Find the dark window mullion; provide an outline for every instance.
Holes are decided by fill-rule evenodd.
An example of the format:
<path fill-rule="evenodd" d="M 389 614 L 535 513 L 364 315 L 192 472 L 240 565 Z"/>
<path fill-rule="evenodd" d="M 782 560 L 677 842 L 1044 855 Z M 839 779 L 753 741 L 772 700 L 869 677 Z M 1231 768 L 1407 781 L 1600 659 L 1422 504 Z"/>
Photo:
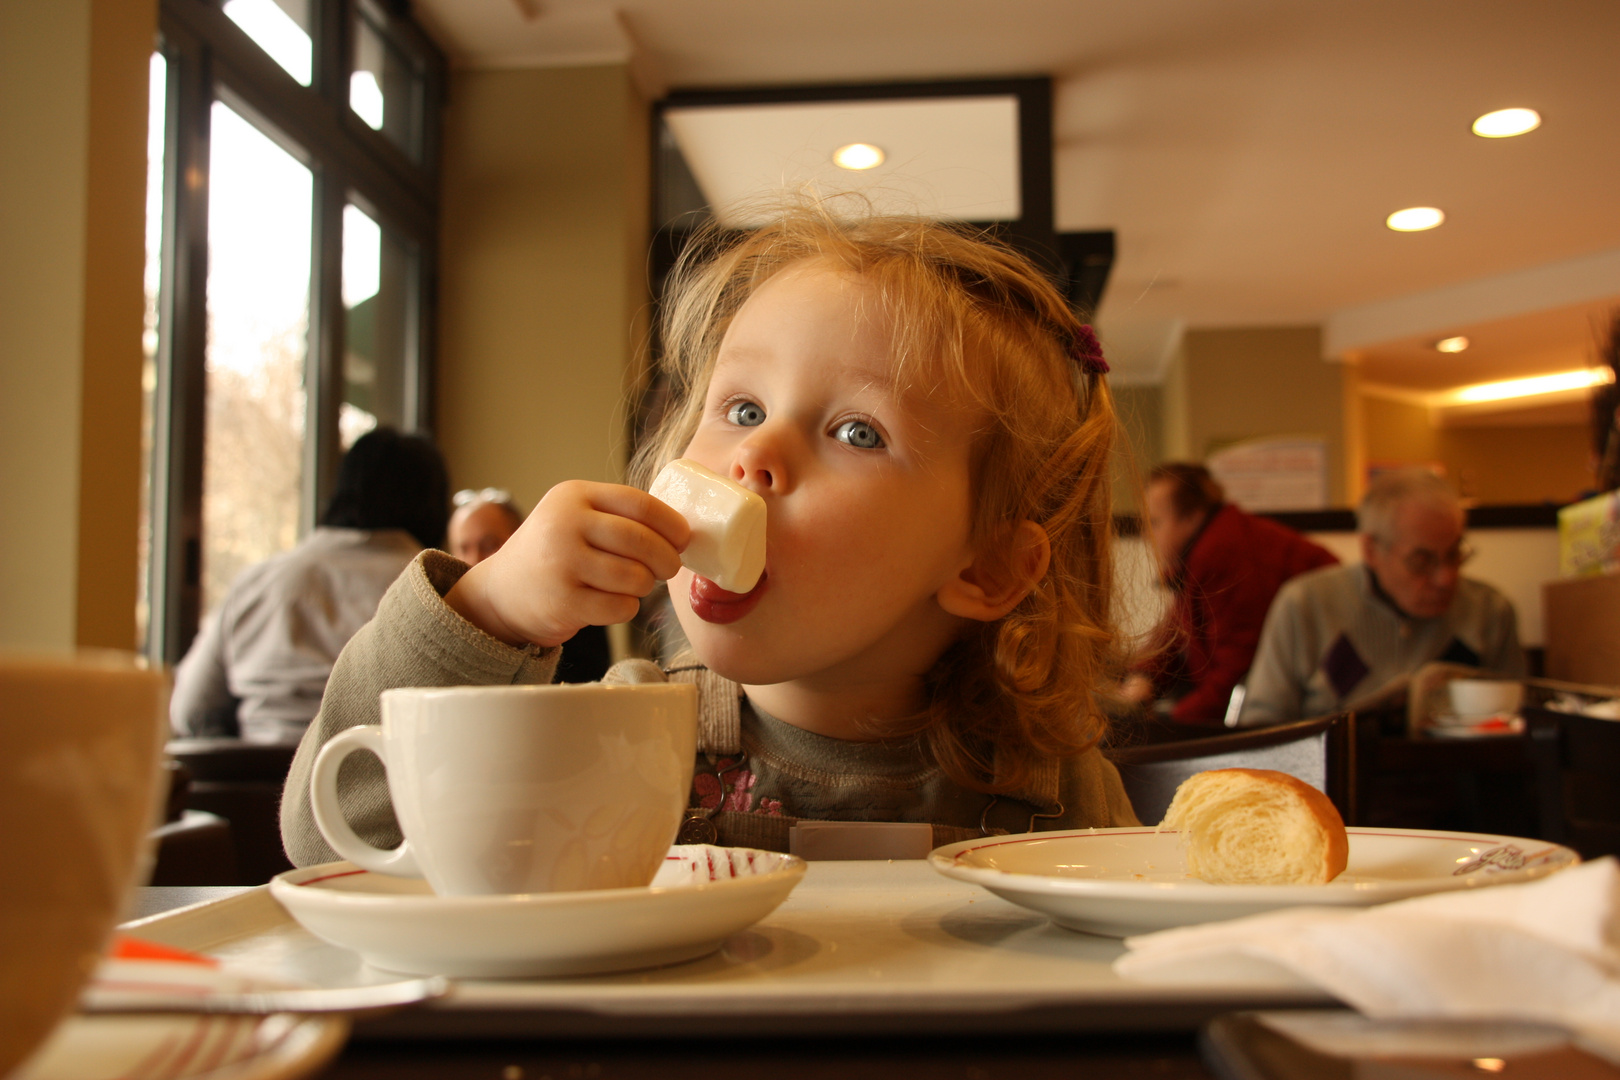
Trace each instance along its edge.
<path fill-rule="evenodd" d="M 208 264 L 208 168 L 212 87 L 206 52 L 192 36 L 174 27 L 165 26 L 170 121 L 166 135 L 164 190 L 165 215 L 161 258 L 158 381 L 154 397 L 153 513 L 150 654 L 167 663 L 177 662 L 195 635 L 200 621 L 203 476 L 203 446 L 206 418 L 207 286 Z"/>
<path fill-rule="evenodd" d="M 306 365 L 306 423 L 303 520 L 312 527 L 333 488 L 343 451 L 339 430 L 339 417 L 345 394 L 343 365 L 346 346 L 345 310 L 343 300 L 343 214 L 346 203 L 346 186 L 334 168 L 327 167 L 316 169 L 313 227 L 309 346 Z"/>

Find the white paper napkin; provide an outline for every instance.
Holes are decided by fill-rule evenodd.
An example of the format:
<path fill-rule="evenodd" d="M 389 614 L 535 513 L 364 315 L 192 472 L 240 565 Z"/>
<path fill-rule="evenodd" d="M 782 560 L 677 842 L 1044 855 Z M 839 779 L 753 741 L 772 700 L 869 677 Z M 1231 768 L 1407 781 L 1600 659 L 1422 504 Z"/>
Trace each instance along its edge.
<path fill-rule="evenodd" d="M 1293 908 L 1225 922 L 1179 928 L 1126 939 L 1129 951 L 1114 962 L 1122 977 L 1156 981 L 1201 982 L 1279 968 L 1333 995 L 1370 1017 L 1514 1018 L 1554 1023 L 1579 1032 L 1585 1042 L 1612 1059 L 1620 1058 L 1620 863 L 1605 857 L 1530 883 L 1441 893 L 1366 909 Z"/>

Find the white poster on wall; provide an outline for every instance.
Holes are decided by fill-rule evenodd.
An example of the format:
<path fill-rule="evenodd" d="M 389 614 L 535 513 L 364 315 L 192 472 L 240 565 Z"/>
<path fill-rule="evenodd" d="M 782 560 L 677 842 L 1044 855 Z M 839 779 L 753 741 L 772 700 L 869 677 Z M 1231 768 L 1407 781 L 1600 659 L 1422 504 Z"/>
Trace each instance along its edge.
<path fill-rule="evenodd" d="M 1327 508 L 1328 502 L 1328 452 L 1325 438 L 1309 436 L 1282 436 L 1248 440 L 1228 446 L 1208 456 L 1205 464 L 1225 489 L 1227 500 L 1249 512 L 1312 510 Z"/>

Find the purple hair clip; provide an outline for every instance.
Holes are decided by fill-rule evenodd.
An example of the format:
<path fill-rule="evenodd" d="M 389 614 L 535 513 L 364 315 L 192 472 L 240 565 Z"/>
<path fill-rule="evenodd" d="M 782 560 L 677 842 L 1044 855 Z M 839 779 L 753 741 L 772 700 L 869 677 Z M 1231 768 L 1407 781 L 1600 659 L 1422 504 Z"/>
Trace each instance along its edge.
<path fill-rule="evenodd" d="M 1091 325 L 1081 325 L 1073 338 L 1069 351 L 1070 355 L 1083 369 L 1098 374 L 1107 374 L 1111 368 L 1104 357 L 1102 349 Z"/>

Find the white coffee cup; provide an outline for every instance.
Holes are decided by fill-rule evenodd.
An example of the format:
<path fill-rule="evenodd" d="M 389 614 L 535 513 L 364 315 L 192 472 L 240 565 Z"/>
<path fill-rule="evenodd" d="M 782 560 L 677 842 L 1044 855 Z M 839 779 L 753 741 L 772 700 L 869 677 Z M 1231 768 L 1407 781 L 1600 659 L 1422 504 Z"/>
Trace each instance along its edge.
<path fill-rule="evenodd" d="M 0 652 L 0 881 L 0 1076 L 8 1075 L 71 1008 L 138 884 L 149 873 L 152 829 L 157 825 L 167 781 L 159 765 L 167 729 L 168 676 L 130 653 L 90 652 L 42 656 Z"/>
<path fill-rule="evenodd" d="M 1448 685 L 1448 692 L 1453 714 L 1461 721 L 1475 721 L 1498 715 L 1515 713 L 1522 703 L 1524 688 L 1522 683 L 1512 680 L 1464 678 L 1451 680 Z"/>
<path fill-rule="evenodd" d="M 684 816 L 696 754 L 697 690 L 689 684 L 562 684 L 558 685 L 391 689 L 381 695 L 382 724 L 351 728 L 330 740 L 316 758 L 311 783 L 312 809 L 322 834 L 337 853 L 362 868 L 386 874 L 425 878 L 436 894 L 448 896 L 551 892 L 647 886 L 661 864 Z M 386 852 L 360 840 L 344 819 L 338 803 L 337 770 L 346 756 L 362 748 L 378 755 L 387 769 L 389 791 L 405 842 Z"/>

